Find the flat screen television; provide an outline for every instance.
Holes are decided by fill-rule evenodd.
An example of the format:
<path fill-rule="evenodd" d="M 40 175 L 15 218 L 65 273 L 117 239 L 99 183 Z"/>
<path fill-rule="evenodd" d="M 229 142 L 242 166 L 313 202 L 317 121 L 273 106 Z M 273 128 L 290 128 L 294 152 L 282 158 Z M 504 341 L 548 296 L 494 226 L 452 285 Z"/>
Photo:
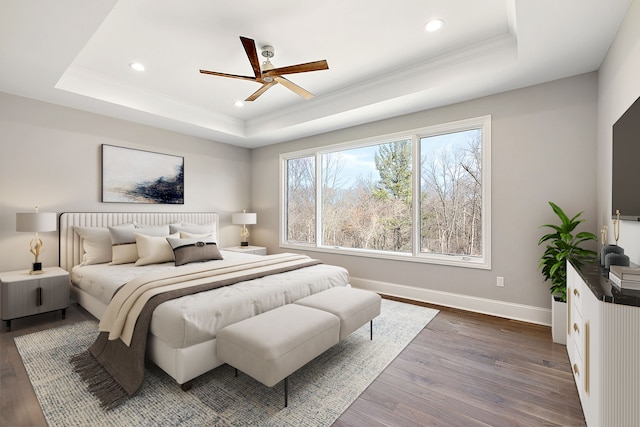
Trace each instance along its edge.
<path fill-rule="evenodd" d="M 612 217 L 616 218 L 616 211 L 620 210 L 620 219 L 627 220 L 640 221 L 640 98 L 638 98 L 618 120 L 613 126 L 613 160 L 612 191 Z"/>

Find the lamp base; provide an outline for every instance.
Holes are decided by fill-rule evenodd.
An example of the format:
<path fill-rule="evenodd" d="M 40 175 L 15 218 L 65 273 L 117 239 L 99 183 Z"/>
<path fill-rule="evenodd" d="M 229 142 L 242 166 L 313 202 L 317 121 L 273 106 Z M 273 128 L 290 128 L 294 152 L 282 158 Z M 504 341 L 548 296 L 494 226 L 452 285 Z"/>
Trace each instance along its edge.
<path fill-rule="evenodd" d="M 44 271 L 42 268 L 42 263 L 40 262 L 36 263 L 33 263 L 32 268 L 32 270 L 28 273 L 31 275 L 35 275 L 44 273 Z"/>
<path fill-rule="evenodd" d="M 244 241 L 245 242 L 241 242 L 240 245 L 242 247 L 247 247 L 249 246 L 248 242 Z"/>

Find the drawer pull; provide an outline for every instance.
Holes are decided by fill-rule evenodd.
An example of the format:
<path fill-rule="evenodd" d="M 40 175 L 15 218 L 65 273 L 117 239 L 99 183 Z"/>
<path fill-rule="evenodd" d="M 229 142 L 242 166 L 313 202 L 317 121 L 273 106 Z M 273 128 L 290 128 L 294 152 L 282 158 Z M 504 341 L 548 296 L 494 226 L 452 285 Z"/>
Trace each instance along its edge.
<path fill-rule="evenodd" d="M 42 304 L 42 289 L 43 288 L 39 287 L 37 289 L 36 301 L 36 306 L 41 306 Z"/>
<path fill-rule="evenodd" d="M 578 323 L 574 323 L 573 326 L 574 331 L 578 333 L 580 332 L 579 328 L 577 324 Z"/>
<path fill-rule="evenodd" d="M 579 375 L 579 372 L 578 365 L 574 363 L 573 368 L 573 372 L 574 370 L 575 375 Z"/>
<path fill-rule="evenodd" d="M 575 296 L 579 297 L 580 295 L 580 294 L 577 288 L 574 288 L 573 293 Z"/>

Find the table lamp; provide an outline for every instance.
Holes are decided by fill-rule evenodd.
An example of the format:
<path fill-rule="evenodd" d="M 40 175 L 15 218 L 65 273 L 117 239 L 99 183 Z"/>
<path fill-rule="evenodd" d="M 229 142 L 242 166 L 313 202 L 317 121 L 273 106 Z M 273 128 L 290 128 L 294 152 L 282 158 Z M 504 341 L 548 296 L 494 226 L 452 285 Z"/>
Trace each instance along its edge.
<path fill-rule="evenodd" d="M 37 234 L 41 232 L 57 231 L 57 213 L 39 212 L 37 207 L 35 207 L 35 212 L 27 213 L 16 213 L 16 231 L 21 232 L 35 232 L 35 238 L 30 241 L 30 252 L 36 257 L 30 274 L 39 274 L 43 273 L 42 264 L 39 260 L 39 256 L 44 250 L 42 241 Z"/>
<path fill-rule="evenodd" d="M 248 247 L 248 240 L 249 232 L 245 225 L 257 224 L 257 213 L 248 213 L 244 209 L 242 213 L 234 213 L 232 216 L 232 224 L 242 224 L 243 226 L 242 230 L 240 234 L 242 240 L 240 246 L 243 247 Z"/>

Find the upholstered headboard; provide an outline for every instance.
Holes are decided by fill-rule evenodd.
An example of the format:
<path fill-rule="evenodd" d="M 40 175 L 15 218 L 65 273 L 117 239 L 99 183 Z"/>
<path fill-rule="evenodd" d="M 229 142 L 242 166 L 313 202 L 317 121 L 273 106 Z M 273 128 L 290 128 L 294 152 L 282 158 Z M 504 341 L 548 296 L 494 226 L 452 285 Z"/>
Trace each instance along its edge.
<path fill-rule="evenodd" d="M 73 212 L 61 214 L 59 220 L 59 266 L 70 272 L 72 267 L 82 262 L 83 250 L 78 234 L 74 232 L 74 227 L 107 227 L 127 223 L 138 223 L 148 225 L 160 225 L 173 223 L 206 224 L 215 223 L 216 236 L 219 236 L 219 218 L 217 213 L 187 213 L 153 212 L 144 213 L 128 212 Z"/>

